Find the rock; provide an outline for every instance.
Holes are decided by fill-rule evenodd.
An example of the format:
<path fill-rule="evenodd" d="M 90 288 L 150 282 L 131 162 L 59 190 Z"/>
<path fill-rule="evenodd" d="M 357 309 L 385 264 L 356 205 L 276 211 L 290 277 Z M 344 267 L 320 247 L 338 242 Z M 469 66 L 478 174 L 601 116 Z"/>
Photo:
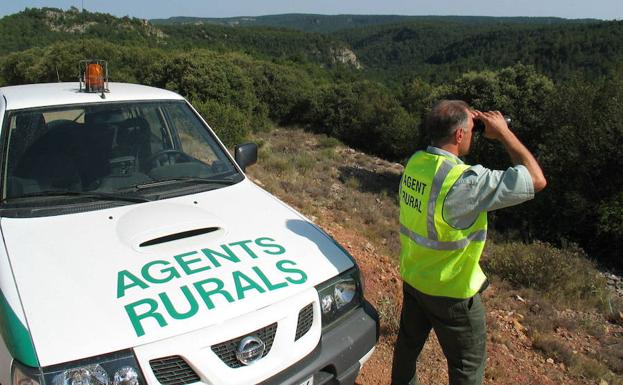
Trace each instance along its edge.
<path fill-rule="evenodd" d="M 602 379 L 601 380 L 599 384 L 600 385 L 609 385 L 609 384 L 606 380 Z"/>
<path fill-rule="evenodd" d="M 523 303 L 526 303 L 526 300 L 521 297 L 522 296 L 516 295 L 515 294 L 515 299 Z"/>
<path fill-rule="evenodd" d="M 551 358 L 549 358 L 545 361 L 550 364 L 554 364 L 554 360 Z"/>
<path fill-rule="evenodd" d="M 330 51 L 332 55 L 332 62 L 339 62 L 348 65 L 357 69 L 362 69 L 363 67 L 353 51 L 345 47 L 339 48 L 331 48 Z"/>

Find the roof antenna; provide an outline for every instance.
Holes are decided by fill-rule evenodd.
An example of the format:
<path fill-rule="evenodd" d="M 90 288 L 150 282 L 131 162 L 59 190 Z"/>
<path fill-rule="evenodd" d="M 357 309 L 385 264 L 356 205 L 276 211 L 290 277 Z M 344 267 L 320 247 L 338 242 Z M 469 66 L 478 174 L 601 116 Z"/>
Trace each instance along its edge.
<path fill-rule="evenodd" d="M 84 55 L 85 47 L 85 43 L 84 39 L 85 31 L 85 23 L 84 4 L 84 0 L 81 0 L 81 8 L 82 28 L 81 34 L 82 46 L 82 51 Z"/>

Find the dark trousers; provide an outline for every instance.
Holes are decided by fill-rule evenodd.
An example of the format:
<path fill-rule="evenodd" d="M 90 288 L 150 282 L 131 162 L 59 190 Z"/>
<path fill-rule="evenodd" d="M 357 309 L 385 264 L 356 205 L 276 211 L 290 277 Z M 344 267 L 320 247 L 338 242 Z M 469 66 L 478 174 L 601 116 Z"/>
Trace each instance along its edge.
<path fill-rule="evenodd" d="M 448 363 L 449 385 L 482 385 L 486 358 L 486 331 L 484 307 L 479 294 L 465 300 L 432 296 L 420 292 L 405 283 L 403 287 L 403 304 L 401 316 L 400 329 L 394 352 L 392 372 L 392 385 L 418 384 L 416 377 L 416 361 L 433 327 Z"/>

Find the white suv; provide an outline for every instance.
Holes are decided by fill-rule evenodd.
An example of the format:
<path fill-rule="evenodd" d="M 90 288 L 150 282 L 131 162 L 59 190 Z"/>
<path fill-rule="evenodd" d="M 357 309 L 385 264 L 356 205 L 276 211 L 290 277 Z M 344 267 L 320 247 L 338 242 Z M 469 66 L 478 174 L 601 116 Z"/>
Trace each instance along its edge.
<path fill-rule="evenodd" d="M 242 172 L 258 158 L 254 143 L 236 147 L 234 160 L 190 104 L 176 93 L 139 85 L 112 83 L 93 93 L 81 82 L 0 87 L 0 113 L 2 168 L 0 228 L 4 242 L 0 251 L 0 385 L 293 384 L 353 384 L 361 365 L 371 355 L 378 336 L 377 312 L 364 300 L 358 267 L 350 255 L 308 219 L 251 182 Z"/>

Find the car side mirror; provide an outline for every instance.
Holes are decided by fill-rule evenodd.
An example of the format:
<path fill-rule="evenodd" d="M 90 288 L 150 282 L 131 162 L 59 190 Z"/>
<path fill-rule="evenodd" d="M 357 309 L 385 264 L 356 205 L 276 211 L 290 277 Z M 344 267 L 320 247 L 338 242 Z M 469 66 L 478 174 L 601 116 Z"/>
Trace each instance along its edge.
<path fill-rule="evenodd" d="M 245 171 L 247 166 L 254 165 L 257 161 L 257 156 L 258 148 L 256 143 L 243 143 L 245 144 L 236 145 L 234 151 L 234 156 L 236 162 L 243 171 Z"/>

